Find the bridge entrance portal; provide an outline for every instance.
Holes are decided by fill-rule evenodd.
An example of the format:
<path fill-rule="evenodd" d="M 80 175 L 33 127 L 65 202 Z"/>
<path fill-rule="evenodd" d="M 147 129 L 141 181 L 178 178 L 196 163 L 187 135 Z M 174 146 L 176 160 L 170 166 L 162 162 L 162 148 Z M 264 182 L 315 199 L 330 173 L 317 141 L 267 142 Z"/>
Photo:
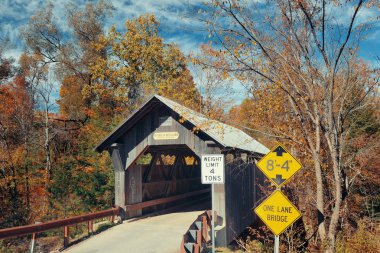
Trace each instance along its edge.
<path fill-rule="evenodd" d="M 184 204 L 198 200 L 210 199 L 210 193 L 205 189 L 210 189 L 210 186 L 201 184 L 200 159 L 192 150 L 185 145 L 159 145 L 148 147 L 136 160 L 136 162 L 126 171 L 126 185 L 129 187 L 126 190 L 126 205 L 131 204 L 156 200 L 164 199 L 175 196 L 184 196 L 184 198 L 179 198 L 173 201 L 169 201 L 164 203 L 145 207 L 140 210 L 126 212 L 129 218 L 154 212 L 169 208 L 179 204 Z M 186 197 L 187 193 L 199 193 L 192 196 Z"/>

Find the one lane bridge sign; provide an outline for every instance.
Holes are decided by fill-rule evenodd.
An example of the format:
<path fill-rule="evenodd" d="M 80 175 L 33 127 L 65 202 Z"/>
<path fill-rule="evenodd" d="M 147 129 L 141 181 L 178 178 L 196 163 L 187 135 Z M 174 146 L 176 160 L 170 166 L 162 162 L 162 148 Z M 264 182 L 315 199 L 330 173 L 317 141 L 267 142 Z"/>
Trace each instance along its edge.
<path fill-rule="evenodd" d="M 270 229 L 276 236 L 280 235 L 283 232 L 292 224 L 301 217 L 301 213 L 287 198 L 280 190 L 277 190 L 273 193 L 257 207 L 254 211 L 258 216 Z"/>
<path fill-rule="evenodd" d="M 218 154 L 209 154 L 205 155 L 201 155 L 201 178 L 202 184 L 224 184 L 224 155 Z"/>
<path fill-rule="evenodd" d="M 257 163 L 258 168 L 278 187 L 280 187 L 288 181 L 296 172 L 302 168 L 302 166 L 300 162 L 288 152 L 285 148 L 279 145 L 273 149 L 258 162 Z"/>

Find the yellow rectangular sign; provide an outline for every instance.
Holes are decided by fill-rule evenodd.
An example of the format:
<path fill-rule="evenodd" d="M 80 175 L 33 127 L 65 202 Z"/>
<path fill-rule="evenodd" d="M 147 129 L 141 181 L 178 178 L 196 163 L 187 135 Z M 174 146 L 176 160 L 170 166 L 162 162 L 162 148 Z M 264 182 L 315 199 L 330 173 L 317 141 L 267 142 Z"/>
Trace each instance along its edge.
<path fill-rule="evenodd" d="M 178 139 L 179 135 L 179 133 L 177 132 L 158 132 L 153 134 L 153 139 L 158 140 L 173 140 Z"/>
<path fill-rule="evenodd" d="M 277 190 L 273 193 L 257 207 L 254 211 L 258 216 L 270 229 L 273 233 L 277 236 L 284 232 L 288 227 L 301 217 L 301 213 L 287 198 L 281 191 Z"/>

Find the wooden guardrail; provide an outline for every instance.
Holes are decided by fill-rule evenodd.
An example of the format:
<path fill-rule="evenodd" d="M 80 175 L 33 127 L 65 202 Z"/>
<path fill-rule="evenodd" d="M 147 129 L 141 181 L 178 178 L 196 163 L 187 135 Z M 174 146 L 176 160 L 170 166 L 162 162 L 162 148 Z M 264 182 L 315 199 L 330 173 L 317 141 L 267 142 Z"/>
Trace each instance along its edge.
<path fill-rule="evenodd" d="M 32 234 L 34 238 L 35 234 L 49 230 L 57 228 L 64 227 L 64 247 L 67 247 L 69 240 L 69 226 L 74 225 L 79 223 L 88 222 L 88 228 L 90 233 L 93 232 L 93 220 L 112 216 L 112 221 L 114 218 L 114 216 L 118 216 L 120 213 L 120 207 L 114 207 L 114 208 L 107 210 L 77 216 L 43 223 L 23 226 L 14 227 L 10 228 L 2 229 L 0 231 L 0 239 L 2 239 Z"/>
<path fill-rule="evenodd" d="M 77 216 L 53 221 L 49 221 L 44 223 L 22 226 L 15 227 L 3 229 L 0 229 L 0 239 L 15 237 L 32 234 L 32 242 L 37 234 L 48 230 L 57 228 L 64 227 L 64 247 L 66 248 L 69 243 L 69 226 L 75 225 L 80 223 L 87 222 L 88 224 L 88 231 L 90 235 L 93 231 L 93 220 L 102 218 L 111 217 L 112 222 L 115 216 L 121 216 L 122 209 L 118 206 L 111 209 Z M 128 205 L 125 208 L 126 211 L 130 211 L 139 210 L 143 208 L 152 206 L 160 204 L 168 203 L 189 198 L 200 195 L 210 192 L 210 189 L 205 189 L 197 191 L 174 196 L 157 199 L 134 204 Z"/>

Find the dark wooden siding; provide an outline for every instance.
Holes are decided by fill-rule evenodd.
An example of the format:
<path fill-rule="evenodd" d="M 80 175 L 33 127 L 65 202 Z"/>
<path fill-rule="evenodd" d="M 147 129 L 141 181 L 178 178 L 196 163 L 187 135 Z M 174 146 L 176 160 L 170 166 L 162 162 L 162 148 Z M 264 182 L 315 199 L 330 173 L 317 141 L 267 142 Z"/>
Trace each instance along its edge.
<path fill-rule="evenodd" d="M 220 153 L 220 148 L 216 147 L 208 147 L 205 142 L 212 139 L 202 133 L 195 133 L 192 128 L 192 126 L 186 122 L 182 123 L 179 122 L 179 116 L 164 105 L 161 105 L 141 119 L 139 122 L 120 138 L 115 142 L 119 143 L 123 143 L 124 150 L 123 150 L 126 157 L 124 168 L 127 169 L 148 146 L 157 145 L 187 145 L 193 152 L 199 156 L 204 153 Z M 178 139 L 172 140 L 156 140 L 153 138 L 154 134 L 160 132 L 178 132 L 179 136 Z M 168 116 L 172 118 L 172 126 L 163 126 L 159 125 L 159 117 Z"/>
<path fill-rule="evenodd" d="M 242 158 L 235 154 L 233 161 L 228 162 L 225 167 L 226 169 L 225 196 L 226 200 L 226 216 L 228 217 L 227 236 L 227 241 L 230 242 L 250 225 L 254 222 L 255 217 L 253 210 L 257 203 L 260 193 L 259 184 L 263 184 L 263 178 L 260 172 L 256 167 L 252 159 L 243 160 Z"/>

